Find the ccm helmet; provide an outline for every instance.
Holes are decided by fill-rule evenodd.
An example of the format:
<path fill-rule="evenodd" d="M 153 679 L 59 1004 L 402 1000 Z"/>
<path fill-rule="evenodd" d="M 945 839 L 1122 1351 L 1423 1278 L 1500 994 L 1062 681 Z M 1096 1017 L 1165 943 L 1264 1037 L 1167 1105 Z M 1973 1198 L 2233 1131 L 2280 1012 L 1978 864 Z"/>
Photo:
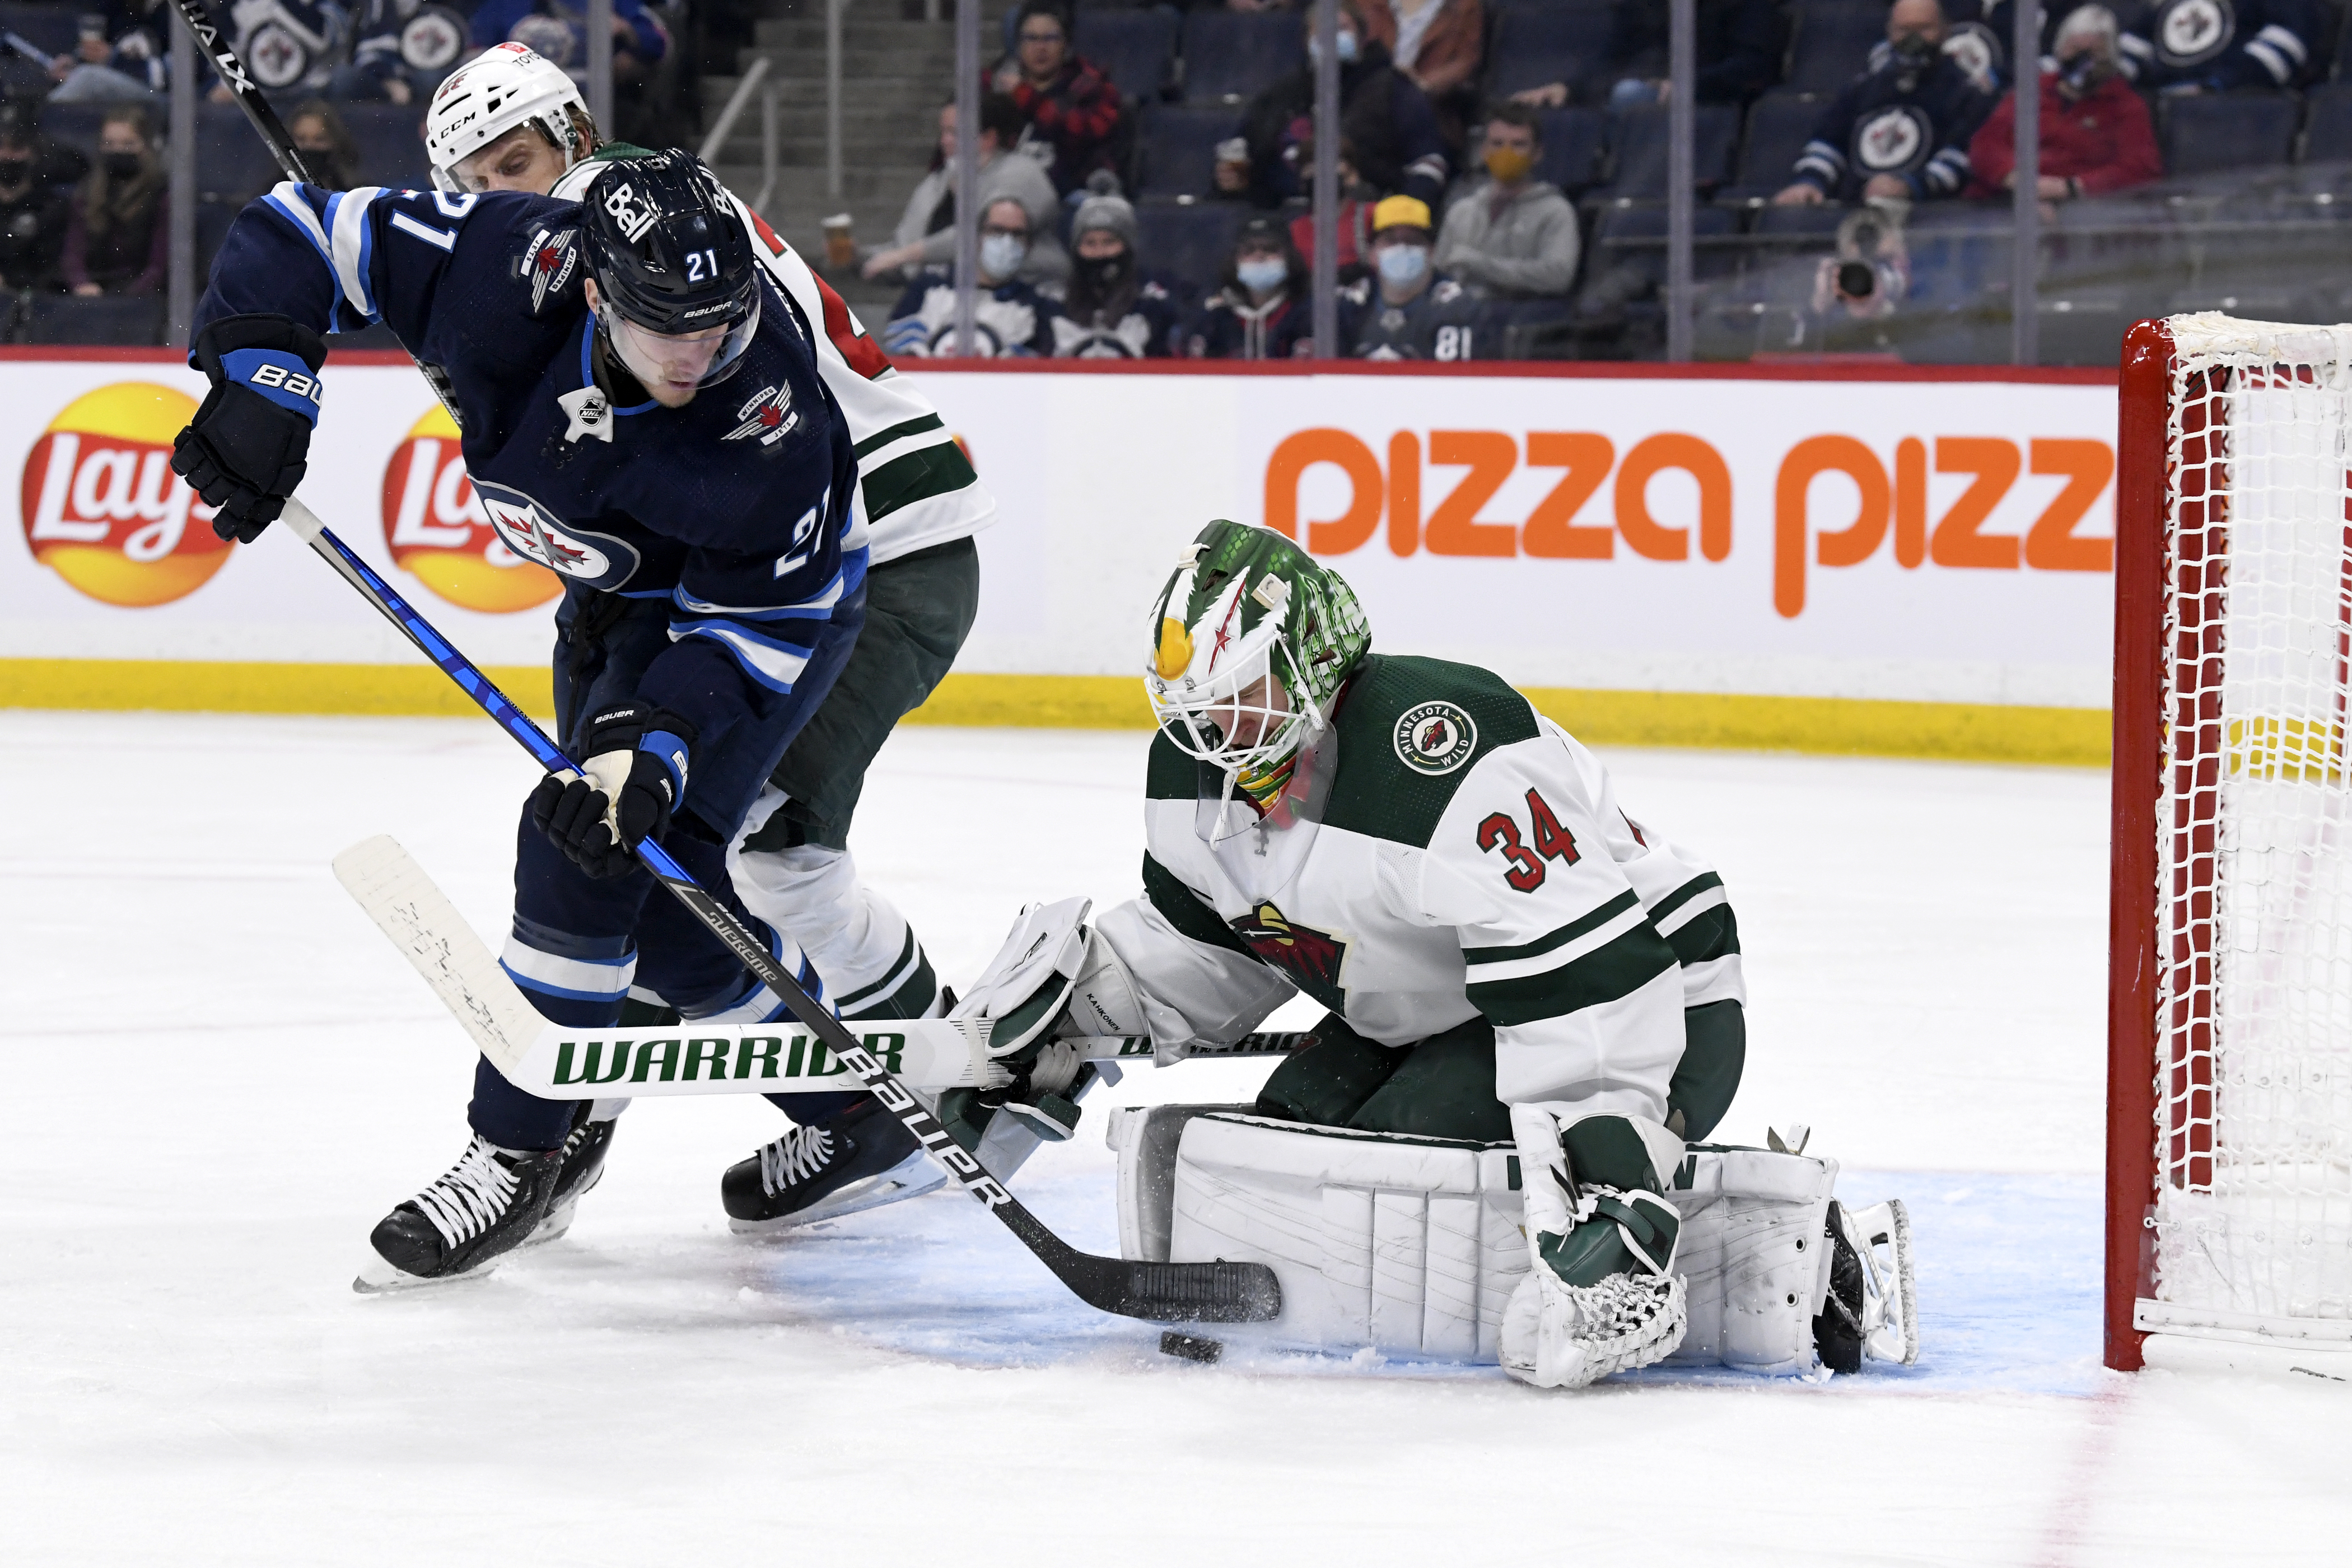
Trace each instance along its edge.
<path fill-rule="evenodd" d="M 443 191 L 460 192 L 457 165 L 520 125 L 530 124 L 564 155 L 567 167 L 593 152 L 593 138 L 583 129 L 591 124 L 587 106 L 576 84 L 564 70 L 521 43 L 507 42 L 487 50 L 448 77 L 434 94 L 428 113 L 425 139 L 435 184 Z"/>
<path fill-rule="evenodd" d="M 587 266 L 597 288 L 599 321 L 625 364 L 650 388 L 669 349 L 648 339 L 709 341 L 704 334 L 724 332 L 696 385 L 713 385 L 732 373 L 759 326 L 761 276 L 749 234 L 727 192 L 707 167 L 685 151 L 605 161 L 582 195 L 581 232 Z"/>
<path fill-rule="evenodd" d="M 1145 684 L 1160 728 L 1181 751 L 1220 770 L 1251 795 L 1265 801 L 1286 781 L 1302 744 L 1327 723 L 1338 692 L 1370 651 L 1369 630 L 1360 605 L 1346 581 L 1312 559 L 1297 542 L 1270 529 L 1222 521 L 1211 522 L 1185 550 L 1152 606 Z"/>

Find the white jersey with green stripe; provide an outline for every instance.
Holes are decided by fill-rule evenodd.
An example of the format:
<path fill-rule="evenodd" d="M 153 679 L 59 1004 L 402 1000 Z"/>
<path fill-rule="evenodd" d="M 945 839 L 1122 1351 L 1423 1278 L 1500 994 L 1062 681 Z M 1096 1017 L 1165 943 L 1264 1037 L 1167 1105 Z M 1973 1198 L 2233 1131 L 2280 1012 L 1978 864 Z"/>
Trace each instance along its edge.
<path fill-rule="evenodd" d="M 1097 926 L 1168 1024 L 1197 1041 L 1230 1042 L 1299 990 L 1338 1012 L 1360 1034 L 1388 1046 L 1408 1045 L 1482 1016 L 1496 1028 L 1497 1099 L 1584 1113 L 1616 1112 L 1664 1121 L 1668 1081 L 1683 1052 L 1685 1008 L 1744 998 L 1736 923 L 1720 879 L 1706 862 L 1623 812 L 1600 759 L 1489 671 L 1427 658 L 1372 656 L 1349 685 L 1330 727 L 1304 755 L 1286 796 L 1293 805 L 1213 845 L 1217 811 L 1218 780 L 1160 736 L 1149 763 L 1144 897 L 1106 913 Z"/>
<path fill-rule="evenodd" d="M 996 504 L 929 398 L 895 369 L 845 301 L 744 201 L 730 195 L 754 239 L 754 253 L 814 329 L 819 376 L 843 410 L 857 456 L 871 567 L 971 535 L 995 520 Z M 565 200 L 580 200 L 604 159 L 645 155 L 645 149 L 608 142 L 562 175 L 551 194 Z"/>

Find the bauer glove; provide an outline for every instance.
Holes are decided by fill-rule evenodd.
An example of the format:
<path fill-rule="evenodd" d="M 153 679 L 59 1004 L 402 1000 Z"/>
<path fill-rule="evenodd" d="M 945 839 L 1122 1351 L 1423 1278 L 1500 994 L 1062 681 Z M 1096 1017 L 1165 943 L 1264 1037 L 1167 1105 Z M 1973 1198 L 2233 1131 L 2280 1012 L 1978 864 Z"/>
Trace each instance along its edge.
<path fill-rule="evenodd" d="M 635 863 L 630 848 L 648 837 L 659 840 L 687 789 L 695 728 L 679 716 L 641 700 L 630 700 L 595 714 L 586 730 L 584 777 L 563 781 L 552 774 L 541 781 L 531 800 L 532 823 L 591 878 L 621 876 Z"/>
<path fill-rule="evenodd" d="M 320 405 L 320 372 L 327 353 L 319 334 L 280 314 L 251 314 L 222 318 L 208 324 L 195 337 L 191 359 L 210 378 L 211 389 L 191 422 L 175 437 L 172 466 L 217 514 L 212 526 L 221 539 L 250 543 L 275 520 L 306 472 L 308 447 Z"/>

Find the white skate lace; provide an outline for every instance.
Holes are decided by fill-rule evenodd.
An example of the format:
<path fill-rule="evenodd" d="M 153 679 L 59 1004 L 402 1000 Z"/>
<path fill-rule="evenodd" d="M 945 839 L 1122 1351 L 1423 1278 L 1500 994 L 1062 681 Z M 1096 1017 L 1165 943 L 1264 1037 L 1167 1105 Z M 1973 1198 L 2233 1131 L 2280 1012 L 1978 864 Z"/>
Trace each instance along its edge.
<path fill-rule="evenodd" d="M 772 1196 L 790 1185 L 810 1179 L 832 1161 L 832 1134 L 826 1128 L 794 1128 L 759 1151 L 763 1194 Z"/>
<path fill-rule="evenodd" d="M 497 1160 L 495 1148 L 476 1135 L 456 1165 L 412 1200 L 449 1246 L 455 1247 L 480 1234 L 500 1216 L 514 1194 L 519 1181 L 511 1170 Z"/>

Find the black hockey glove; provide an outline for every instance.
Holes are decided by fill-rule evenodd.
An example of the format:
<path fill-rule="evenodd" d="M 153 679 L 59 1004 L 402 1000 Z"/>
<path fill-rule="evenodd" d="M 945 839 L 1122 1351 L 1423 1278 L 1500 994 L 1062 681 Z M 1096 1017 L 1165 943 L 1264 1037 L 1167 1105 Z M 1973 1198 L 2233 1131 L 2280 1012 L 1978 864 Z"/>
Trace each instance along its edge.
<path fill-rule="evenodd" d="M 320 335 L 280 314 L 250 314 L 216 319 L 197 334 L 191 356 L 210 379 L 211 390 L 190 423 L 175 438 L 172 466 L 208 504 L 219 510 L 212 526 L 221 539 L 250 543 L 275 519 L 304 476 L 310 437 L 320 410 L 320 372 L 327 354 Z"/>
<path fill-rule="evenodd" d="M 630 847 L 647 837 L 660 838 L 686 790 L 696 731 L 685 719 L 651 704 L 633 700 L 595 714 L 586 730 L 584 777 L 564 783 L 550 774 L 531 796 L 532 823 L 591 878 L 621 876 L 635 864 Z"/>

